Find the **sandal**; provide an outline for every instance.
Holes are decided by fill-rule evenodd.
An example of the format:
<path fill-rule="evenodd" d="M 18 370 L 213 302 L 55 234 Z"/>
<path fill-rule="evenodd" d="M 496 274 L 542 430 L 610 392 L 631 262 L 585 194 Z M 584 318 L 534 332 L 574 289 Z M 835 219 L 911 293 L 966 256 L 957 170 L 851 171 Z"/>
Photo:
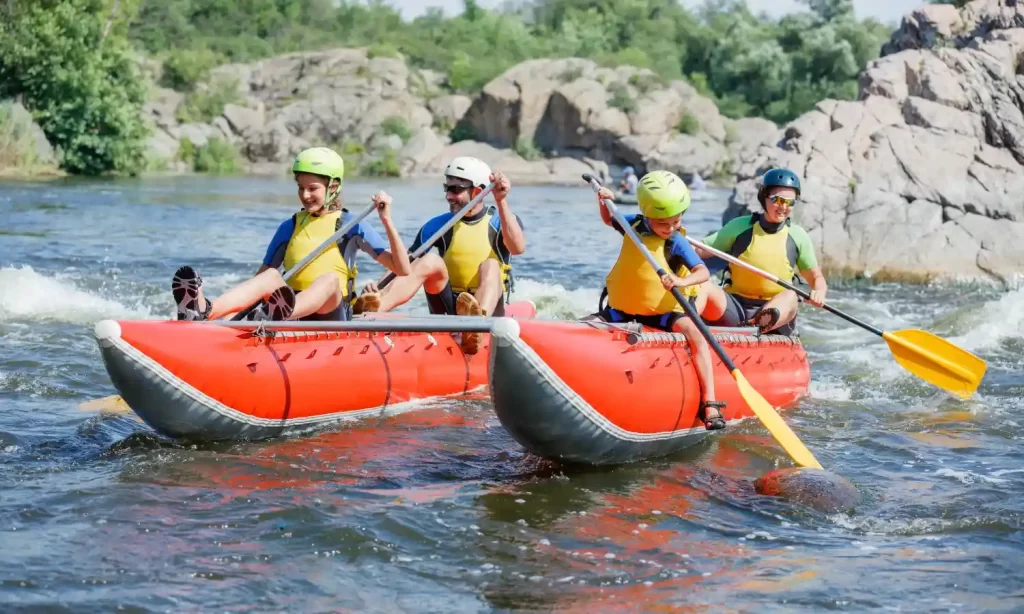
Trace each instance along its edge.
<path fill-rule="evenodd" d="M 726 428 L 726 424 L 720 409 L 726 407 L 726 402 L 722 401 L 705 401 L 701 402 L 698 414 L 698 418 L 704 423 L 706 430 L 718 430 Z M 714 410 L 709 417 L 708 407 Z"/>
<path fill-rule="evenodd" d="M 191 266 L 186 265 L 179 268 L 175 273 L 172 279 L 172 295 L 176 305 L 177 320 L 195 321 L 206 320 L 212 311 L 212 303 L 206 299 L 206 309 L 199 312 L 198 305 L 201 294 L 202 279 Z"/>
<path fill-rule="evenodd" d="M 780 311 L 776 308 L 768 308 L 760 310 L 750 321 L 751 324 L 757 327 L 760 335 L 764 335 L 770 332 L 776 326 L 781 316 Z"/>

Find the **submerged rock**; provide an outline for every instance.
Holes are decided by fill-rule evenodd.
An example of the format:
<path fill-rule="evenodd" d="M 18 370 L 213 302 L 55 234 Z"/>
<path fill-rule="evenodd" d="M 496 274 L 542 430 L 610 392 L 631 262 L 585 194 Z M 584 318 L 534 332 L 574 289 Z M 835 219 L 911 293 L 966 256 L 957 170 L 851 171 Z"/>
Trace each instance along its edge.
<path fill-rule="evenodd" d="M 825 513 L 843 513 L 852 511 L 860 500 L 860 493 L 853 484 L 841 476 L 824 470 L 797 467 L 772 471 L 755 480 L 755 489 L 760 495 L 781 497 L 790 501 L 804 505 Z"/>

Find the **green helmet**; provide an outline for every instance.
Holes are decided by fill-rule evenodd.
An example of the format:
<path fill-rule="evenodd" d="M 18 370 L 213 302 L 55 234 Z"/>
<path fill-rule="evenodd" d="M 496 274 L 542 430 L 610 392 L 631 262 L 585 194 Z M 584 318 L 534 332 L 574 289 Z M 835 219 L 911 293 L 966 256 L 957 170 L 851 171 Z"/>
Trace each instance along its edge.
<path fill-rule="evenodd" d="M 646 217 L 655 219 L 670 218 L 683 213 L 687 210 L 690 204 L 690 193 L 685 183 L 676 175 L 668 171 L 661 170 L 648 173 L 640 180 L 637 192 L 638 203 L 641 214 Z"/>
<path fill-rule="evenodd" d="M 339 193 L 344 174 L 344 162 L 341 156 L 331 149 L 324 147 L 315 147 L 300 152 L 296 157 L 292 166 L 292 173 L 309 173 L 326 177 L 330 180 L 338 179 L 338 185 L 333 192 L 329 192 L 324 203 L 329 203 Z"/>

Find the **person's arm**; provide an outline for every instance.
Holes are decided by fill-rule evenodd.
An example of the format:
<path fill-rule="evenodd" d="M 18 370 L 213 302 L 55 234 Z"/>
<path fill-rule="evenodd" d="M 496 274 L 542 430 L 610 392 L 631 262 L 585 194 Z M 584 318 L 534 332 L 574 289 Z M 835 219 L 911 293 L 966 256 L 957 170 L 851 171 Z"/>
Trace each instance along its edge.
<path fill-rule="evenodd" d="M 671 254 L 682 258 L 684 264 L 690 272 L 684 277 L 680 278 L 671 272 L 665 277 L 671 277 L 672 285 L 682 288 L 703 283 L 710 279 L 710 273 L 707 267 L 690 244 L 681 236 L 681 235 L 675 234 L 671 247 Z M 663 284 L 666 283 L 663 277 Z"/>
<path fill-rule="evenodd" d="M 521 224 L 510 208 L 507 198 L 510 187 L 510 183 L 503 173 L 496 171 L 490 177 L 495 186 L 492 192 L 496 203 L 501 224 L 502 241 L 512 256 L 524 254 L 526 248 L 526 240 Z"/>
<path fill-rule="evenodd" d="M 377 256 L 377 261 L 382 265 L 392 271 L 399 277 L 411 274 L 411 265 L 408 252 L 391 218 L 391 197 L 384 192 L 380 192 L 374 196 L 374 200 L 377 204 L 380 218 L 387 235 L 390 248 L 382 250 Z"/>
<path fill-rule="evenodd" d="M 828 288 L 827 282 L 816 259 L 814 248 L 809 236 L 803 228 L 798 226 L 791 226 L 790 235 L 796 243 L 798 255 L 796 264 L 801 275 L 811 286 L 811 298 L 807 301 L 820 308 L 825 301 Z"/>
<path fill-rule="evenodd" d="M 717 231 L 707 236 L 703 239 L 702 243 L 720 251 L 727 252 L 731 249 L 739 235 L 750 227 L 751 223 L 751 216 L 743 216 L 734 219 Z M 696 246 L 695 252 L 702 258 L 713 258 L 714 254 L 700 246 Z"/>
<path fill-rule="evenodd" d="M 614 195 L 612 191 L 607 188 L 602 187 L 597 194 L 599 205 L 599 210 L 602 221 L 605 225 L 612 227 L 616 227 L 615 221 L 613 216 L 603 202 L 605 199 L 610 200 L 614 200 Z"/>

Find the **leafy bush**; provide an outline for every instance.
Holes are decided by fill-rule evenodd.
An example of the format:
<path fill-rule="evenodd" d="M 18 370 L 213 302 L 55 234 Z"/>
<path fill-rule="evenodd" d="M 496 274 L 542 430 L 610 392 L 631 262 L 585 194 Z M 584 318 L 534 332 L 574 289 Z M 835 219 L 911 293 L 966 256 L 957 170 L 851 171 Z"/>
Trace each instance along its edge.
<path fill-rule="evenodd" d="M 173 49 L 164 61 L 161 83 L 166 87 L 183 92 L 190 92 L 194 90 L 197 84 L 207 78 L 211 69 L 224 61 L 222 56 L 206 48 L 190 49 Z"/>
<path fill-rule="evenodd" d="M 147 134 L 141 111 L 147 94 L 126 40 L 113 31 L 103 38 L 104 23 L 98 16 L 104 14 L 101 0 L 65 0 L 42 2 L 21 1 L 8 2 L 5 9 L 0 9 L 0 97 L 11 98 L 18 97 L 33 114 L 49 140 L 62 154 L 61 165 L 68 172 L 92 175 L 106 173 L 135 174 L 144 163 L 144 144 Z"/>
<path fill-rule="evenodd" d="M 176 111 L 176 117 L 180 123 L 209 123 L 222 114 L 226 104 L 238 102 L 239 99 L 236 82 L 221 82 L 210 85 L 207 89 L 202 89 L 189 93 Z"/>
<path fill-rule="evenodd" d="M 387 135 L 397 135 L 404 142 L 408 141 L 412 135 L 412 131 L 405 119 L 398 116 L 390 116 L 382 121 L 380 125 L 382 132 Z"/>
<path fill-rule="evenodd" d="M 396 177 L 400 176 L 400 170 L 398 164 L 396 153 L 388 149 L 380 158 L 373 159 L 362 167 L 361 173 L 366 176 L 389 177 Z"/>
<path fill-rule="evenodd" d="M 698 119 L 692 114 L 688 112 L 684 112 L 677 125 L 677 129 L 680 133 L 690 135 L 695 135 L 699 133 L 701 129 L 701 125 Z"/>
<path fill-rule="evenodd" d="M 608 89 L 610 96 L 607 102 L 609 106 L 620 109 L 626 113 L 630 113 L 636 109 L 636 103 L 626 86 L 618 82 L 614 82 L 609 85 Z"/>

